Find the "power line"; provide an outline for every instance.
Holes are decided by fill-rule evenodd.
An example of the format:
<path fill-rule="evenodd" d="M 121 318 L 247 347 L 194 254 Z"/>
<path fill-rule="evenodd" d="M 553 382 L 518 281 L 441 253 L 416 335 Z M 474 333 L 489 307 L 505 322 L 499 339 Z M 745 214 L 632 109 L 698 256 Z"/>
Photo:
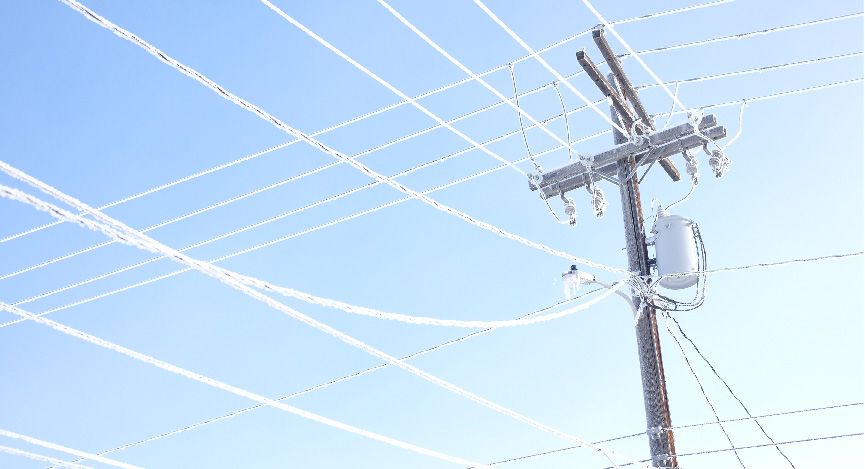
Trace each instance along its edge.
<path fill-rule="evenodd" d="M 213 263 L 253 251 L 356 218 L 410 200 L 410 198 L 405 198 L 337 219 L 327 223 L 264 243 L 209 261 Z M 293 211 L 287 212 L 255 224 L 182 248 L 182 252 L 217 241 L 282 218 L 322 203 L 342 197 L 361 189 L 378 183 L 372 183 L 359 189 L 355 189 Z M 713 273 L 785 265 L 791 263 L 809 262 L 841 257 L 857 256 L 863 253 L 856 253 L 833 255 L 808 259 L 797 259 L 785 261 L 709 270 L 701 273 Z M 75 306 L 141 286 L 188 271 L 189 269 L 185 269 L 95 296 L 46 311 L 40 314 L 49 314 L 64 309 Z M 155 258 L 107 273 L 81 282 L 32 297 L 15 303 L 19 305 L 117 274 L 160 259 Z M 863 80 L 860 79 L 826 85 L 817 86 L 805 89 L 746 99 L 752 102 L 807 92 L 854 83 Z M 432 193 L 505 168 L 505 166 L 499 166 L 452 182 L 429 190 L 424 193 Z M 609 133 L 607 130 L 574 142 L 577 143 Z M 561 149 L 564 147 L 557 147 L 536 155 L 536 158 Z M 0 328 L 23 321 L 19 319 L 0 324 Z M 514 135 L 520 131 L 515 131 L 490 141 Z M 422 165 L 399 174 L 404 174 L 422 167 Z M 706 107 L 719 107 L 725 104 L 714 104 Z M 460 153 L 458 152 L 443 158 L 448 158 Z M 573 113 L 586 107 L 582 107 L 570 112 Z M 529 160 L 526 158 L 518 161 L 523 162 Z M 741 104 L 737 101 L 731 104 Z"/>
<path fill-rule="evenodd" d="M 260 0 L 267 6 L 276 13 L 300 29 L 306 34 L 348 62 L 374 80 L 396 94 L 402 99 L 408 102 L 423 113 L 445 127 L 458 136 L 471 144 L 478 149 L 498 160 L 508 165 L 521 174 L 525 176 L 525 172 L 520 169 L 511 162 L 503 158 L 477 142 L 446 122 L 423 106 L 415 100 L 402 92 L 365 67 L 300 23 L 267 0 Z"/>
<path fill-rule="evenodd" d="M 0 308 L 22 317 L 29 319 L 63 333 L 114 351 L 143 362 L 199 382 L 252 400 L 329 426 L 415 452 L 451 462 L 466 465 L 478 465 L 476 463 L 441 453 L 365 430 L 312 413 L 265 397 L 165 362 L 110 342 L 48 319 L 39 317 L 33 314 L 8 304 L 0 303 Z M 489 467 L 481 463 L 479 467 Z"/>
<path fill-rule="evenodd" d="M 594 103 L 587 98 L 572 85 L 552 67 L 536 52 L 527 44 L 513 31 L 479 0 L 473 0 L 481 9 L 503 29 L 531 55 L 542 65 L 555 76 L 558 81 L 563 83 L 568 88 L 584 102 L 588 105 L 606 121 L 624 134 L 628 133 L 624 130 L 605 113 L 598 108 Z"/>
<path fill-rule="evenodd" d="M 332 167 L 341 163 L 331 163 L 298 175 L 243 194 L 146 228 L 140 232 L 147 232 L 249 197 L 297 180 L 307 176 Z M 846 54 L 750 69 L 677 81 L 676 83 L 697 82 L 772 70 L 826 62 L 846 58 L 861 56 L 862 52 Z M 112 244 L 112 240 L 43 262 L 0 276 L 1 280 L 27 272 Z M 370 154 L 386 147 L 442 127 L 441 125 L 436 125 L 423 130 L 400 138 L 352 156 L 354 158 Z M 391 177 L 393 179 L 441 162 L 474 149 L 474 147 L 469 147 L 463 150 L 401 172 Z M 491 105 L 460 116 L 449 121 L 453 123 L 501 105 L 504 102 L 498 102 Z M 567 123 L 567 114 L 573 114 L 587 108 L 584 106 L 568 111 L 540 122 L 542 127 L 548 123 L 563 117 Z M 556 81 L 540 86 L 518 96 L 526 96 L 555 85 Z M 514 135 L 519 132 L 511 132 L 482 143 L 482 145 L 488 145 Z M 340 198 L 335 196 L 304 207 L 303 210 Z M 377 182 L 339 195 L 340 197 L 379 184 Z M 155 192 L 158 188 L 124 199 L 129 201 L 143 194 Z M 45 225 L 30 232 L 62 223 L 58 221 Z M 657 84 L 639 86 L 638 89 L 646 89 L 658 86 Z M 99 209 L 119 204 L 119 201 L 99 208 Z M 23 232 L 8 239 L 12 239 L 28 232 Z M 517 163 L 524 162 L 525 158 L 514 162 Z M 751 102 L 762 98 L 750 98 Z M 744 99 L 742 103 L 747 103 L 750 99 Z M 565 148 L 559 145 L 555 150 Z M 529 129 L 537 126 L 532 124 Z M 604 102 L 600 100 L 594 104 Z M 584 139 L 573 143 L 585 141 Z M 572 77 L 582 72 L 571 75 Z"/>
<path fill-rule="evenodd" d="M 41 440 L 31 437 L 6 430 L 0 429 L 0 435 L 19 440 L 53 450 L 63 452 L 109 465 L 126 469 L 142 469 L 140 467 L 106 458 L 93 454 L 77 450 Z"/>
<path fill-rule="evenodd" d="M 110 236 L 123 243 L 160 253 L 221 281 L 245 294 L 266 304 L 300 321 L 335 337 L 344 342 L 454 393 L 462 396 L 493 410 L 552 434 L 600 452 L 612 462 L 612 455 L 627 461 L 633 460 L 546 425 L 481 397 L 421 370 L 297 311 L 247 286 L 242 280 L 249 279 L 241 275 L 189 257 L 158 242 L 130 228 L 122 223 L 104 214 L 44 183 L 0 161 L 0 169 L 12 176 L 27 183 L 77 209 L 88 213 L 99 221 L 91 221 L 17 190 L 0 185 L 0 194 L 28 204 L 53 216 L 73 221 L 83 226 Z M 44 319 L 27 312 L 27 317 L 43 320 Z M 7 308 L 18 309 L 7 304 Z"/>
<path fill-rule="evenodd" d="M 425 203 L 438 210 L 457 217 L 471 224 L 517 242 L 587 266 L 627 275 L 627 271 L 616 269 L 573 256 L 508 232 L 441 203 L 404 185 L 374 171 L 365 165 L 329 147 L 312 137 L 288 125 L 254 105 L 236 96 L 194 70 L 169 57 L 159 50 L 128 31 L 115 25 L 74 0 L 58 0 L 85 16 L 89 20 L 111 31 L 116 35 L 134 43 L 161 61 L 202 84 L 229 101 L 265 120 L 281 130 L 304 141 L 315 148 L 347 163 L 366 175 L 384 183 L 413 198 Z"/>
<path fill-rule="evenodd" d="M 98 210 L 109 208 L 199 177 L 269 153 L 290 146 L 302 140 L 296 139 L 277 146 L 232 161 L 182 178 L 99 207 Z M 735 0 L 719 0 L 710 2 L 618 21 L 612 24 L 621 24 L 675 14 L 731 2 Z M 315 132 L 309 135 L 315 137 L 336 129 L 358 122 L 409 103 L 408 100 L 404 100 Z M 447 90 L 472 81 L 470 77 L 416 96 L 412 99 L 418 100 Z M 59 224 L 61 222 L 53 222 L 0 239 L 0 243 L 42 230 Z M 560 41 L 539 51 L 541 53 L 548 51 L 572 41 L 589 33 L 592 30 L 588 30 Z M 487 71 L 480 74 L 482 77 L 507 68 L 507 64 Z M 511 62 L 515 64 L 530 59 L 531 54 Z"/>
<path fill-rule="evenodd" d="M 715 375 L 724 385 L 733 398 L 737 401 L 749 417 L 753 416 L 742 401 L 733 391 L 729 385 L 719 374 L 715 368 L 708 360 L 705 356 L 699 349 L 690 337 L 687 336 L 678 321 L 669 314 L 665 314 L 665 319 L 667 322 L 667 327 L 671 334 L 679 345 L 684 355 L 684 350 L 669 325 L 669 320 L 672 319 L 681 334 L 691 345 L 698 354 L 709 367 Z M 756 418 L 754 421 L 764 435 L 773 443 L 776 441 L 771 437 Z M 780 448 L 776 446 L 778 451 L 794 469 L 795 467 L 789 458 Z M 696 374 L 692 367 L 692 373 Z"/>
<path fill-rule="evenodd" d="M 178 251 L 183 252 L 221 240 L 284 218 L 326 203 L 334 201 L 359 191 L 378 185 L 380 182 L 373 182 L 302 207 L 229 232 L 188 246 Z M 243 254 L 337 224 L 410 200 L 410 196 L 323 224 L 262 244 L 209 261 L 213 263 Z M 157 261 L 163 257 L 156 257 L 69 285 L 15 302 L 16 306 L 34 301 L 130 270 Z M 502 165 L 473 175 L 462 178 L 424 192 L 426 195 L 482 176 L 506 168 Z M 395 177 L 399 177 L 455 156 L 471 149 L 470 148 L 427 163 L 423 164 L 399 173 Z M 114 242 L 110 241 L 69 255 L 54 259 L 25 270 L 29 270 L 73 256 Z M 591 139 L 610 132 L 606 131 L 577 140 L 575 143 Z M 538 154 L 538 158 L 562 148 L 558 147 Z M 46 314 L 67 308 L 68 305 L 39 314 Z M 18 319 L 0 325 L 2 327 L 23 321 Z M 497 141 L 514 133 L 499 137 L 490 141 Z M 169 276 L 190 270 L 186 269 L 167 275 Z M 91 300 L 85 300 L 72 304 L 77 305 Z M 91 299 L 101 298 L 109 294 L 103 294 Z M 122 288 L 111 293 L 123 291 L 129 288 Z M 148 281 L 134 285 L 139 286 L 150 282 Z M 525 158 L 517 161 L 522 163 L 529 158 Z M 157 279 L 168 277 L 163 275 Z"/>
<path fill-rule="evenodd" d="M 410 198 L 405 198 L 382 205 L 305 230 L 245 249 L 210 261 L 214 263 L 291 239 L 321 229 L 331 226 L 410 200 Z M 773 263 L 765 263 L 709 270 L 700 273 L 714 273 L 784 265 L 792 263 L 808 262 L 862 255 L 862 252 L 855 253 L 832 255 L 815 258 L 790 260 Z M 62 306 L 40 313 L 40 315 L 49 314 L 64 309 L 75 306 L 141 286 L 188 271 L 189 269 L 185 269 L 145 281 Z M 65 287 L 17 302 L 16 305 L 25 303 L 104 278 L 160 259 L 154 258 L 149 260 L 117 270 Z M 298 209 L 228 233 L 205 241 L 194 244 L 182 249 L 181 252 L 210 243 L 282 218 L 304 209 Z M 862 81 L 858 79 L 829 85 L 812 87 L 807 89 L 781 93 L 755 98 L 747 98 L 748 101 L 756 101 L 823 89 Z M 500 166 L 436 187 L 424 193 L 431 193 L 502 169 L 506 166 Z M 0 324 L 1 327 L 19 323 L 22 319 L 18 319 Z M 557 147 L 534 156 L 539 156 L 562 149 L 562 147 Z M 584 140 L 596 137 L 610 132 L 609 130 L 585 138 Z M 334 199 L 348 194 L 357 190 L 357 189 L 330 198 Z M 517 131 L 507 135 L 515 135 Z M 723 105 L 709 105 L 716 107 Z M 676 276 L 671 274 L 667 276 Z"/>
<path fill-rule="evenodd" d="M 639 52 L 638 54 L 643 56 L 654 53 L 686 48 L 708 44 L 742 39 L 756 36 L 769 34 L 822 24 L 830 23 L 863 16 L 863 12 L 849 14 L 805 22 L 753 31 L 716 38 L 669 46 L 660 47 Z M 625 54 L 620 57 L 628 56 L 631 54 Z"/>
<path fill-rule="evenodd" d="M 401 22 L 418 36 L 442 55 L 474 80 L 489 90 L 501 100 L 509 105 L 518 112 L 519 116 L 524 116 L 559 143 L 571 149 L 571 144 L 561 139 L 558 135 L 551 131 L 545 126 L 539 125 L 539 122 L 517 104 L 512 102 L 500 92 L 489 84 L 479 76 L 466 67 L 443 49 L 404 17 L 383 0 L 378 0 L 379 4 L 383 6 Z M 271 4 L 266 0 L 261 0 L 269 5 Z M 590 104 L 590 101 L 586 100 L 586 104 Z"/>
<path fill-rule="evenodd" d="M 747 420 L 762 419 L 771 417 L 818 411 L 828 410 L 853 406 L 860 406 L 864 404 L 860 402 L 807 409 L 762 415 L 754 417 L 749 417 L 721 420 L 721 423 L 733 422 Z M 535 453 L 489 463 L 489 465 L 498 465 L 516 461 L 538 457 L 555 453 L 573 450 L 579 448 L 576 446 L 571 446 L 543 452 Z M 641 432 L 593 442 L 599 444 L 625 439 L 645 436 L 646 432 Z M 712 425 L 717 425 L 719 421 L 712 421 L 703 423 L 677 426 L 665 428 L 668 429 L 682 429 L 701 426 Z M 798 441 L 776 443 L 780 445 L 800 442 L 804 440 L 796 440 Z M 732 451 L 734 448 L 727 448 L 717 451 Z M 683 454 L 678 456 L 687 456 L 693 454 Z M 770 443 L 762 446 L 772 446 Z M 737 450 L 747 448 L 737 447 Z M 644 460 L 645 463 L 651 460 Z"/>
<path fill-rule="evenodd" d="M 38 461 L 48 462 L 57 466 L 84 469 L 93 469 L 93 468 L 63 461 L 58 459 L 47 456 L 21 450 L 4 446 L 0 446 L 0 452 L 4 452 L 9 454 L 26 457 Z"/>
<path fill-rule="evenodd" d="M 669 323 L 668 314 L 662 311 L 665 321 L 666 328 L 677 344 L 682 354 L 689 369 L 694 377 L 703 396 L 711 409 L 717 423 L 722 432 L 730 444 L 731 448 L 735 448 L 735 447 L 729 434 L 723 424 L 714 406 L 708 396 L 698 375 L 693 367 L 687 354 L 678 338 L 673 331 Z M 740 466 L 744 469 L 746 468 L 740 457 L 737 451 L 733 451 L 738 461 Z M 661 428 L 651 430 L 664 431 Z"/>
<path fill-rule="evenodd" d="M 263 403 L 206 420 L 177 429 L 98 453 L 100 455 L 116 452 L 131 447 L 140 445 L 227 419 L 264 407 Z M 391 366 L 388 362 L 372 367 L 293 393 L 277 399 L 278 402 L 290 399 L 331 386 L 335 384 L 353 379 L 378 370 Z M 470 339 L 497 330 L 494 328 L 480 330 L 400 358 L 401 361 L 409 360 Z M 572 299 L 566 300 L 514 319 L 520 319 L 534 316 L 575 301 L 599 290 L 595 289 Z M 599 444 L 604 442 L 594 442 Z"/>

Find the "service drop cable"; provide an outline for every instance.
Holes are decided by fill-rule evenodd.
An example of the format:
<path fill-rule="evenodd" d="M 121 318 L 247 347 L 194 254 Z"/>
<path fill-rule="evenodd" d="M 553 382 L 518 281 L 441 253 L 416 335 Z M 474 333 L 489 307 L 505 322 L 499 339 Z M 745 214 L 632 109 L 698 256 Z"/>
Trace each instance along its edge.
<path fill-rule="evenodd" d="M 128 31 L 117 26 L 93 12 L 75 0 L 58 0 L 80 13 L 89 20 L 111 31 L 120 37 L 130 41 L 139 46 L 158 59 L 199 82 L 229 101 L 265 120 L 287 133 L 303 140 L 310 145 L 319 150 L 347 163 L 368 176 L 385 183 L 409 196 L 425 203 L 436 209 L 460 218 L 469 223 L 497 234 L 501 236 L 583 265 L 622 274 L 629 275 L 626 270 L 612 268 L 579 258 L 529 240 L 474 218 L 460 211 L 432 199 L 374 171 L 363 164 L 327 146 L 306 134 L 288 125 L 254 105 L 236 96 L 194 70 L 178 62 Z"/>
<path fill-rule="evenodd" d="M 234 165 L 291 145 L 301 141 L 299 138 L 277 146 L 185 177 L 96 208 L 100 210 L 112 207 L 193 179 Z M 731 2 L 735 0 L 719 0 L 711 2 L 676 9 L 613 22 L 613 24 L 620 24 L 660 17 L 723 4 Z M 309 135 L 316 137 L 320 135 L 363 120 L 407 104 L 409 101 L 401 101 L 318 131 Z M 413 97 L 417 100 L 439 93 L 471 81 L 470 77 Z M 0 239 L 0 243 L 42 230 L 49 227 L 57 225 L 61 222 L 52 222 L 52 223 L 44 225 Z M 538 51 L 540 53 L 548 51 L 572 41 L 589 33 L 592 30 L 587 30 Z M 485 76 L 507 68 L 506 64 L 479 74 Z M 515 64 L 530 59 L 531 54 L 511 62 Z"/>
<path fill-rule="evenodd" d="M 46 462 L 53 464 L 56 466 L 83 469 L 93 469 L 92 467 L 80 465 L 63 461 L 58 459 L 47 456 L 21 450 L 4 446 L 0 446 L 0 451 L 9 454 L 26 457 L 34 460 Z"/>
<path fill-rule="evenodd" d="M 140 361 L 202 383 L 269 406 L 336 428 L 352 433 L 450 462 L 466 465 L 478 465 L 463 459 L 451 456 L 355 427 L 294 407 L 290 406 L 251 392 L 205 376 L 179 367 L 110 342 L 45 318 L 39 317 L 31 313 L 4 303 L 0 303 L 0 310 L 4 309 L 11 313 L 49 327 L 60 332 L 117 352 Z M 481 464 L 480 467 L 489 467 Z"/>
<path fill-rule="evenodd" d="M 46 448 L 67 453 L 83 458 L 126 469 L 141 469 L 140 467 L 106 458 L 93 454 L 77 450 L 16 433 L 6 430 L 0 429 L 0 435 L 11 438 L 21 440 L 25 442 Z"/>
<path fill-rule="evenodd" d="M 127 244 L 164 254 L 173 260 L 183 263 L 223 282 L 247 295 L 264 303 L 306 324 L 316 328 L 368 353 L 448 390 L 494 410 L 547 432 L 600 452 L 612 462 L 612 456 L 629 461 L 633 460 L 541 423 L 494 403 L 421 370 L 299 312 L 243 284 L 236 278 L 236 274 L 208 263 L 193 259 L 139 233 L 83 203 L 32 177 L 0 161 L 0 169 L 77 209 L 84 211 L 106 225 L 78 216 L 14 189 L 0 186 L 0 194 L 31 205 L 40 210 L 46 211 L 54 216 L 70 219 L 83 226 L 103 233 Z M 29 317 L 44 320 L 28 313 Z M 16 307 L 7 305 L 7 309 Z"/>
<path fill-rule="evenodd" d="M 151 437 L 103 451 L 97 454 L 102 455 L 123 450 L 133 446 L 137 446 L 188 431 L 259 409 L 264 408 L 265 404 L 259 404 L 189 425 Z M 275 400 L 280 402 L 306 394 L 383 369 L 391 366 L 388 362 L 311 387 L 285 396 Z M 490 328 L 471 333 L 462 337 L 448 341 L 424 350 L 400 358 L 401 361 L 409 360 L 470 339 L 496 330 L 495 328 Z M 534 316 L 571 302 L 595 292 L 596 290 L 592 290 L 573 299 L 560 302 L 556 304 L 516 318 L 517 319 Z M 593 442 L 599 444 L 604 442 Z"/>

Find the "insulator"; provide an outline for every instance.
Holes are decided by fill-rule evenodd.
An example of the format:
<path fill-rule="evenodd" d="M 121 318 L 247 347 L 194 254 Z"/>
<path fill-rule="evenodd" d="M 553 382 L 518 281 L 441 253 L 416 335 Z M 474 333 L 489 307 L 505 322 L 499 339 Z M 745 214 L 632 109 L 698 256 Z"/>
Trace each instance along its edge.
<path fill-rule="evenodd" d="M 601 188 L 596 185 L 593 192 L 593 212 L 595 216 L 599 217 L 603 217 L 606 209 L 609 204 L 608 203 Z"/>
<path fill-rule="evenodd" d="M 724 176 L 725 172 L 728 170 L 731 163 L 724 153 L 724 152 L 718 149 L 712 151 L 712 155 L 709 159 L 709 165 L 713 170 L 716 178 L 720 178 Z"/>
<path fill-rule="evenodd" d="M 569 221 L 571 226 L 576 226 L 577 222 L 576 223 L 577 212 L 575 206 L 574 199 L 570 198 L 563 197 L 565 204 L 565 214 L 569 217 Z"/>

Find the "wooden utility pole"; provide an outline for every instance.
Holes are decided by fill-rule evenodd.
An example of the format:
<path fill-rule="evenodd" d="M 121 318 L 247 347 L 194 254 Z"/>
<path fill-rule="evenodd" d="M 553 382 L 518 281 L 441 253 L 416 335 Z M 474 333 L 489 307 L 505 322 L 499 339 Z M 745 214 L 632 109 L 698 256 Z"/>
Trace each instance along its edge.
<path fill-rule="evenodd" d="M 613 72 L 604 77 L 584 51 L 577 52 L 577 59 L 587 74 L 611 101 L 610 112 L 619 128 L 613 127 L 615 147 L 590 157 L 590 168 L 585 167 L 582 161 L 572 162 L 560 167 L 529 175 L 529 188 L 543 192 L 544 198 L 550 198 L 605 178 L 617 180 L 621 196 L 629 270 L 645 279 L 651 274 L 644 227 L 637 174 L 637 168 L 658 162 L 674 182 L 680 180 L 680 174 L 668 157 L 705 145 L 710 141 L 726 137 L 726 129 L 718 124 L 714 115 L 707 115 L 696 125 L 688 123 L 660 131 L 656 130 L 637 94 L 603 36 L 603 29 L 593 31 L 594 40 Z M 634 304 L 639 305 L 636 332 L 650 450 L 653 467 L 676 468 L 677 462 L 659 340 L 656 312 L 652 306 L 635 297 Z M 630 139 L 618 129 L 635 135 Z"/>

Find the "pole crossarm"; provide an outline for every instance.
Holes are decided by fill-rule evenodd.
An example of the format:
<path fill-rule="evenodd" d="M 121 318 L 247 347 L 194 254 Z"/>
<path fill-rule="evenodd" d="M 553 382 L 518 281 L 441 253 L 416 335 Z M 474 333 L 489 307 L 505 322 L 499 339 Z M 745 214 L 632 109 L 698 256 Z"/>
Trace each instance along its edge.
<path fill-rule="evenodd" d="M 617 145 L 610 149 L 594 155 L 592 159 L 593 173 L 600 173 L 611 176 L 616 174 L 616 162 L 633 154 L 638 165 L 644 165 L 704 145 L 708 139 L 719 140 L 727 136 L 726 127 L 718 125 L 715 115 L 711 114 L 703 117 L 696 132 L 690 122 L 645 135 L 639 143 L 629 142 Z M 529 174 L 529 186 L 531 190 L 542 190 L 545 198 L 558 195 L 585 185 L 588 181 L 588 170 L 579 160 L 571 163 L 539 173 Z"/>
<path fill-rule="evenodd" d="M 577 53 L 577 60 L 583 68 L 605 95 L 611 98 L 618 113 L 622 118 L 629 129 L 633 126 L 633 122 L 637 122 L 636 131 L 641 134 L 656 130 L 653 122 L 641 101 L 636 90 L 627 77 L 618 59 L 605 39 L 603 26 L 601 25 L 592 32 L 593 39 L 622 90 L 622 97 L 612 89 L 609 83 L 600 73 L 583 50 Z M 679 172 L 668 158 L 664 157 L 660 161 L 661 166 L 672 180 L 676 182 L 682 179 Z M 629 100 L 634 107 L 633 113 L 627 106 Z"/>
<path fill-rule="evenodd" d="M 636 120 L 627 103 L 613 88 L 584 50 L 576 52 L 577 60 L 587 74 L 595 83 L 605 96 L 611 99 L 612 103 L 623 122 L 622 123 L 626 130 L 630 130 Z M 642 129 L 637 129 L 642 133 Z"/>

